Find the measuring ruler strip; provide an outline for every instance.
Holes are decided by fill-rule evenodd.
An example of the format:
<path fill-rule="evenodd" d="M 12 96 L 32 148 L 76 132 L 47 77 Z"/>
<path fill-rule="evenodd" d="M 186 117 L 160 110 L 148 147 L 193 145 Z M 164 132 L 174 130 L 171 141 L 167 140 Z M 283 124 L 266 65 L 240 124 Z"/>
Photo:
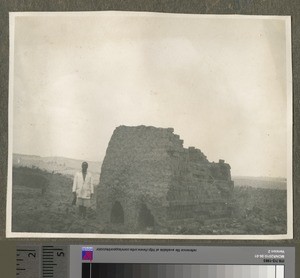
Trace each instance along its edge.
<path fill-rule="evenodd" d="M 220 278 L 238 278 L 242 277 L 255 278 L 295 278 L 295 247 L 280 247 L 260 246 L 256 247 L 202 246 L 172 246 L 98 245 L 79 245 L 61 246 L 45 245 L 41 246 L 35 245 L 16 247 L 16 278 L 23 278 L 117 278 L 138 278 L 142 277 L 155 278 L 197 278 L 201 277 Z M 206 273 L 218 273 L 210 276 Z"/>
<path fill-rule="evenodd" d="M 16 277 L 24 278 L 28 278 L 39 277 L 40 265 L 40 247 L 38 246 L 18 246 L 16 250 Z"/>
<path fill-rule="evenodd" d="M 35 245 L 31 246 L 17 246 L 16 251 L 16 277 L 19 278 L 69 278 L 69 246 L 52 246 L 54 245 L 39 246 Z"/>

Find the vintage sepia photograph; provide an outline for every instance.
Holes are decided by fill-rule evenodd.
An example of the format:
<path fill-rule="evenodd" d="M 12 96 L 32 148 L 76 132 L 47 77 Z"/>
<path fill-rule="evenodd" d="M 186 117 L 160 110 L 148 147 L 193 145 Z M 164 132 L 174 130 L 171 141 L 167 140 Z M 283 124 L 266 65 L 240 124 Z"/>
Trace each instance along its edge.
<path fill-rule="evenodd" d="M 9 141 L 6 237 L 122 238 L 185 239 L 287 239 L 293 238 L 292 183 L 292 77 L 290 16 L 205 15 L 107 11 L 103 12 L 46 12 L 10 13 L 9 130 Z"/>

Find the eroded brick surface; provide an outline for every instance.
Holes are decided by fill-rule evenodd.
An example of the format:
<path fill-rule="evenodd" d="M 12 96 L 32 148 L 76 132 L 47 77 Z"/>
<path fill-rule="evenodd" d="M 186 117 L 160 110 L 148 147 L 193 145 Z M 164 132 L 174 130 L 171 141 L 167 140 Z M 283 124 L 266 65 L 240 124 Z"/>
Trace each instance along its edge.
<path fill-rule="evenodd" d="M 206 157 L 200 150 L 193 147 L 183 148 L 183 141 L 175 134 L 173 128 L 159 128 L 144 126 L 129 127 L 125 126 L 119 126 L 115 130 L 109 143 L 101 171 L 100 183 L 97 189 L 97 207 L 101 222 L 122 225 L 134 231 L 140 228 L 154 225 L 164 227 L 187 224 L 204 219 L 230 216 L 233 191 L 233 181 L 231 180 L 230 165 L 221 160 L 217 163 L 209 162 Z"/>

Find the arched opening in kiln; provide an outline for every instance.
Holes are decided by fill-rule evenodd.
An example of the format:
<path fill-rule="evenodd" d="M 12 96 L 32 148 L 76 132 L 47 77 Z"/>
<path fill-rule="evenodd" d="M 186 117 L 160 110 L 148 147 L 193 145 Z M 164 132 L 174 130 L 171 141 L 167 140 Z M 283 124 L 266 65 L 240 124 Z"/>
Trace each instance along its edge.
<path fill-rule="evenodd" d="M 153 227 L 154 225 L 154 217 L 151 212 L 145 204 L 142 204 L 140 209 L 138 222 L 140 227 L 143 228 L 149 227 Z"/>
<path fill-rule="evenodd" d="M 118 224 L 124 224 L 124 211 L 122 205 L 121 206 L 120 202 L 116 201 L 113 206 L 111 212 L 111 218 L 110 216 L 111 223 Z"/>

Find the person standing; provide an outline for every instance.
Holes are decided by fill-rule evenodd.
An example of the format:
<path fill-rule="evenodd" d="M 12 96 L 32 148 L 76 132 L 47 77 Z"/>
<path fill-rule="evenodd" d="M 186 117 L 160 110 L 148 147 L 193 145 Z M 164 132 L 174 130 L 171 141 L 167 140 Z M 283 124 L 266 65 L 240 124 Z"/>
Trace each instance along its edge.
<path fill-rule="evenodd" d="M 73 203 L 75 204 L 76 203 L 79 208 L 79 215 L 84 218 L 86 218 L 86 211 L 89 206 L 90 208 L 91 202 L 91 198 L 93 197 L 94 191 L 92 177 L 92 175 L 87 171 L 88 167 L 88 163 L 84 161 L 82 164 L 82 171 L 75 174 L 74 178 L 72 191 L 73 193 L 74 199 Z"/>

